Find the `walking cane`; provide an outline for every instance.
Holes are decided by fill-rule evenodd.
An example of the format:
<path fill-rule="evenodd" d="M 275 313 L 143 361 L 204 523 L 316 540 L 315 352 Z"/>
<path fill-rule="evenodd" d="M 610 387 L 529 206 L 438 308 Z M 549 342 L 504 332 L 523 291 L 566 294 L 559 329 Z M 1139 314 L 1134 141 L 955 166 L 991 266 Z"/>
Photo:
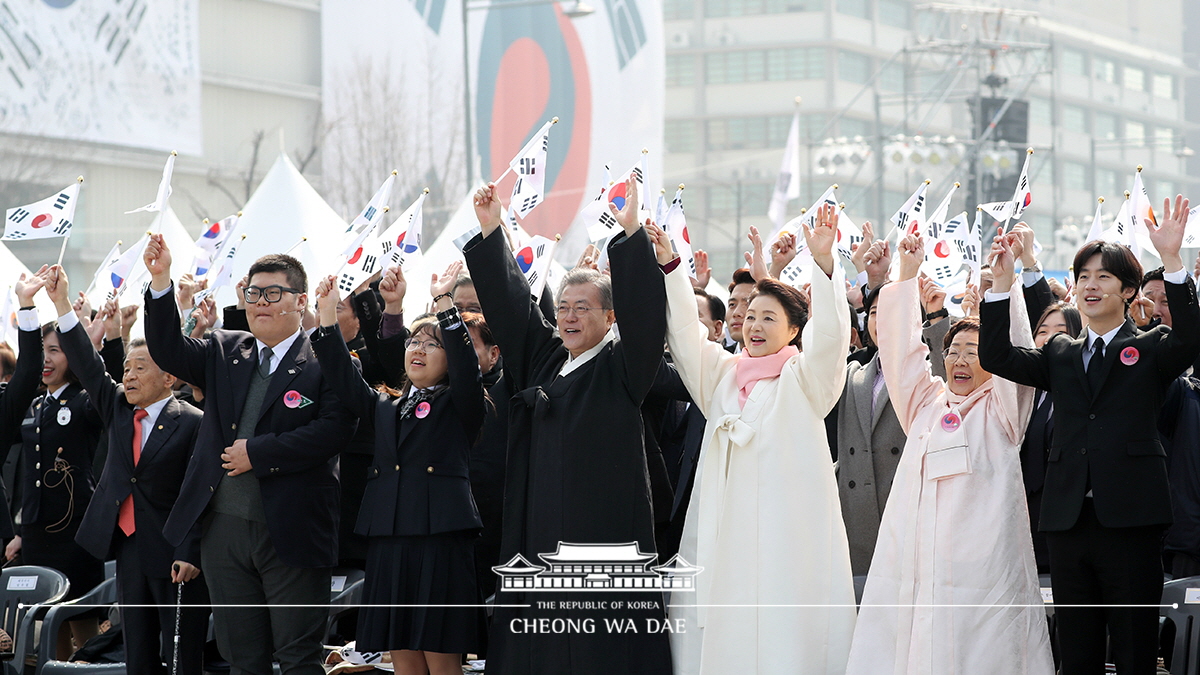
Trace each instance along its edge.
<path fill-rule="evenodd" d="M 178 583 L 173 643 L 173 650 L 172 675 L 178 675 L 179 671 L 179 666 L 181 615 L 183 597 L 183 591 L 184 581 Z M 177 574 L 180 570 L 179 564 L 173 564 L 173 569 Z"/>

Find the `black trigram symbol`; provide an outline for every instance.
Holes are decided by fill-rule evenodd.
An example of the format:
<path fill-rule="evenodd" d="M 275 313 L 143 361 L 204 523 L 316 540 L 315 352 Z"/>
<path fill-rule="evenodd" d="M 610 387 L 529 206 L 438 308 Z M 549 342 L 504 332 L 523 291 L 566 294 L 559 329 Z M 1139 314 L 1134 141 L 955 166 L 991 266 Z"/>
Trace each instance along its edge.
<path fill-rule="evenodd" d="M 781 271 L 782 280 L 787 283 L 792 284 L 799 278 L 801 270 L 800 266 L 794 266 L 790 265 Z"/>
<path fill-rule="evenodd" d="M 385 240 L 382 244 L 383 254 L 386 256 L 392 250 L 393 246 L 392 242 L 389 238 L 389 240 Z"/>
<path fill-rule="evenodd" d="M 363 215 L 366 220 L 369 221 L 373 220 L 374 217 L 377 212 L 375 206 L 368 206 L 366 210 Z"/>
<path fill-rule="evenodd" d="M 343 273 L 338 284 L 339 290 L 345 292 L 352 292 L 354 287 L 352 274 L 348 273 Z"/>
<path fill-rule="evenodd" d="M 545 248 L 545 244 L 540 244 L 537 248 L 536 253 L 536 257 L 539 258 L 544 254 Z"/>
<path fill-rule="evenodd" d="M 30 212 L 22 208 L 18 208 L 8 215 L 8 220 L 20 224 L 32 214 Z"/>
<path fill-rule="evenodd" d="M 978 262 L 978 250 L 975 244 L 968 244 L 961 240 L 955 240 L 956 246 L 963 257 L 973 262 Z"/>
<path fill-rule="evenodd" d="M 520 210 L 523 212 L 527 212 L 536 206 L 539 202 L 539 195 L 535 194 L 523 199 Z"/>
<path fill-rule="evenodd" d="M 528 277 L 528 282 L 530 286 L 534 285 L 537 281 L 538 277 L 538 274 L 536 270 L 531 270 Z"/>
<path fill-rule="evenodd" d="M 905 211 L 901 211 L 898 216 L 896 224 L 898 229 L 904 230 L 910 218 L 909 212 Z"/>
<path fill-rule="evenodd" d="M 4 239 L 11 240 L 15 240 L 23 238 L 27 236 L 27 233 L 23 231 L 15 231 L 4 236 Z"/>
<path fill-rule="evenodd" d="M 643 175 L 640 167 L 634 167 L 631 174 L 639 183 L 643 181 Z"/>
<path fill-rule="evenodd" d="M 617 225 L 616 219 L 609 212 L 602 212 L 599 217 L 599 223 L 606 228 L 611 229 Z"/>
<path fill-rule="evenodd" d="M 60 193 L 57 198 L 53 206 L 58 209 L 63 209 L 66 204 L 70 201 L 70 196 L 65 193 Z"/>
<path fill-rule="evenodd" d="M 53 231 L 58 235 L 65 235 L 71 228 L 72 222 L 66 219 L 60 218 Z"/>
<path fill-rule="evenodd" d="M 935 268 L 935 278 L 939 281 L 943 281 L 949 279 L 955 275 L 948 265 L 940 265 Z"/>
<path fill-rule="evenodd" d="M 375 255 L 364 255 L 364 260 L 362 268 L 365 271 L 370 271 L 374 269 L 377 259 Z"/>
<path fill-rule="evenodd" d="M 518 172 L 523 175 L 534 175 L 536 172 L 536 162 L 535 158 L 528 157 L 524 157 L 519 160 Z"/>

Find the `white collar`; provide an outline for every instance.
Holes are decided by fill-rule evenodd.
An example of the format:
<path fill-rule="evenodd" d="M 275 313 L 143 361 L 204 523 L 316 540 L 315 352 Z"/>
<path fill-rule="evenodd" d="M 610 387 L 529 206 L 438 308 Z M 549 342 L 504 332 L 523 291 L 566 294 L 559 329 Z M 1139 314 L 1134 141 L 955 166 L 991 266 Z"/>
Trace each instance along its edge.
<path fill-rule="evenodd" d="M 158 418 L 162 411 L 173 396 L 170 392 L 165 397 L 157 401 L 146 406 L 141 406 L 140 408 L 145 410 L 149 416 L 146 418 L 152 422 Z"/>
<path fill-rule="evenodd" d="M 1120 323 L 1117 327 L 1102 335 L 1098 335 L 1089 325 L 1088 330 L 1088 339 L 1086 347 L 1089 351 L 1093 349 L 1094 342 L 1098 337 L 1103 339 L 1105 347 L 1110 346 L 1116 335 L 1124 325 L 1124 323 Z"/>
<path fill-rule="evenodd" d="M 595 357 L 603 349 L 611 342 L 617 338 L 612 328 L 610 328 L 598 343 L 576 357 L 569 358 L 560 371 L 559 376 L 565 376 L 584 365 Z"/>
<path fill-rule="evenodd" d="M 302 329 L 298 328 L 295 333 L 281 341 L 274 347 L 269 347 L 262 341 L 256 338 L 259 356 L 261 363 L 261 355 L 265 350 L 270 349 L 273 353 L 276 363 L 288 352 L 295 341 L 301 335 Z"/>
<path fill-rule="evenodd" d="M 69 381 L 58 388 L 58 389 L 48 394 L 48 398 L 58 398 L 70 385 Z"/>

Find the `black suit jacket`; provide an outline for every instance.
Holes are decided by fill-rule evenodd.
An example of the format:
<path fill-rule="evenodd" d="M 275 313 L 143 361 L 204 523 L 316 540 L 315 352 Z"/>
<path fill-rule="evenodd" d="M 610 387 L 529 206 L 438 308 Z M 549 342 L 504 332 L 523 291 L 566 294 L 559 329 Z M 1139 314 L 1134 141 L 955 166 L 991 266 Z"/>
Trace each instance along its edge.
<path fill-rule="evenodd" d="M 1015 382 L 1049 391 L 1054 405 L 1053 440 L 1047 460 L 1040 527 L 1042 531 L 1063 531 L 1075 526 L 1090 482 L 1097 518 L 1104 527 L 1126 527 L 1167 524 L 1172 521 L 1165 452 L 1158 436 L 1157 421 L 1167 387 L 1200 355 L 1200 316 L 1194 286 L 1189 278 L 1186 284 L 1165 284 L 1176 330 L 1162 326 L 1140 333 L 1128 319 L 1105 350 L 1099 391 L 1091 391 L 1081 355 L 1087 338 L 1073 339 L 1059 333 L 1038 350 L 1014 347 L 1009 340 L 1009 301 L 984 302 L 981 308 L 980 364 L 986 371 Z"/>
<path fill-rule="evenodd" d="M 59 337 L 63 350 L 90 397 L 107 431 L 110 451 L 98 484 L 75 537 L 77 543 L 98 559 L 107 560 L 118 523 L 120 505 L 128 495 L 133 494 L 137 551 L 148 576 L 169 578 L 171 563 L 180 559 L 199 567 L 199 527 L 195 528 L 178 548 L 167 543 L 161 532 L 179 493 L 201 424 L 203 413 L 194 407 L 170 397 L 158 416 L 136 465 L 133 461 L 134 407 L 125 399 L 124 386 L 113 381 L 80 324 Z"/>
<path fill-rule="evenodd" d="M 423 419 L 412 413 L 401 419 L 400 413 L 404 400 L 373 390 L 354 367 L 337 327 L 319 329 L 313 344 L 326 376 L 337 395 L 364 423 L 374 425 L 375 453 L 354 532 L 366 536 L 400 536 L 425 535 L 483 527 L 472 495 L 469 477 L 469 453 L 483 423 L 485 412 L 484 392 L 477 359 L 466 326 L 460 322 L 455 329 L 442 329 L 442 342 L 448 363 L 450 386 L 431 399 L 429 412 Z"/>
<path fill-rule="evenodd" d="M 337 453 L 355 431 L 355 418 L 338 400 L 322 373 L 307 336 L 302 331 L 272 374 L 257 424 L 246 442 L 248 455 L 259 482 L 267 525 L 276 552 L 286 565 L 304 568 L 332 567 L 337 561 L 337 530 L 339 493 Z M 163 530 L 168 542 L 175 546 L 182 544 L 204 512 L 223 475 L 220 454 L 236 440 L 250 380 L 257 363 L 257 346 L 253 334 L 237 331 L 216 331 L 207 339 L 183 337 L 173 292 L 156 299 L 147 291 L 145 305 L 147 343 L 153 359 L 163 369 L 205 391 L 207 404 L 197 443 L 186 473 L 183 488 Z M 312 402 L 289 408 L 283 400 L 289 390 Z"/>
<path fill-rule="evenodd" d="M 78 521 L 86 509 L 95 487 L 93 463 L 103 428 L 100 418 L 80 384 L 75 383 L 68 386 L 58 397 L 41 396 L 35 401 L 32 419 L 23 424 L 23 485 L 21 519 L 21 529 L 51 526 L 70 516 L 70 521 Z M 51 470 L 59 461 L 67 463 L 72 480 L 70 492 L 62 481 L 62 472 Z"/>
<path fill-rule="evenodd" d="M 19 330 L 18 344 L 20 349 L 14 374 L 7 384 L 0 387 L 0 449 L 8 449 L 20 439 L 22 421 L 36 394 L 41 381 L 41 368 L 43 361 L 43 353 L 41 333 L 39 329 L 30 331 Z M 0 538 L 7 540 L 13 538 L 15 534 L 9 509 L 0 509 L 5 512 L 0 517 Z M 8 499 L 2 483 L 0 483 L 0 497 L 7 503 Z"/>

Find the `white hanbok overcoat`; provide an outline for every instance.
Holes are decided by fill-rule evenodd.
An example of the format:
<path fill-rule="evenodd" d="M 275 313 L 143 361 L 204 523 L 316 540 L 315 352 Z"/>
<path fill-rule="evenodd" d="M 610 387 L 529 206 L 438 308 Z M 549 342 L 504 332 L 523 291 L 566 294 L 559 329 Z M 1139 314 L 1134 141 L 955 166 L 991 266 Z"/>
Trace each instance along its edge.
<path fill-rule="evenodd" d="M 889 285 L 881 291 L 876 327 L 882 365 L 895 411 L 908 437 L 886 506 L 864 593 L 846 674 L 852 675 L 1054 675 L 1046 617 L 1040 594 L 1018 453 L 1032 409 L 1033 390 L 995 376 L 964 398 L 951 393 L 943 380 L 932 375 L 921 338 L 918 281 L 914 279 Z M 1033 346 L 1023 303 L 1013 302 L 1012 344 Z"/>
<path fill-rule="evenodd" d="M 668 340 L 672 358 L 691 396 L 708 420 L 680 548 L 681 557 L 703 569 L 696 578 L 697 592 L 673 592 L 669 609 L 670 619 L 682 619 L 685 631 L 670 636 L 675 675 L 771 675 L 777 673 L 828 675 L 843 674 L 855 620 L 853 583 L 847 540 L 823 420 L 840 396 L 850 329 L 843 273 L 838 265 L 831 280 L 817 270 L 811 285 L 811 318 L 802 332 L 802 352 L 786 362 L 779 377 L 756 382 L 743 409 L 739 404 L 736 365 L 740 358 L 706 339 L 707 330 L 699 323 L 695 299 L 686 272 L 678 269 L 667 275 Z"/>

